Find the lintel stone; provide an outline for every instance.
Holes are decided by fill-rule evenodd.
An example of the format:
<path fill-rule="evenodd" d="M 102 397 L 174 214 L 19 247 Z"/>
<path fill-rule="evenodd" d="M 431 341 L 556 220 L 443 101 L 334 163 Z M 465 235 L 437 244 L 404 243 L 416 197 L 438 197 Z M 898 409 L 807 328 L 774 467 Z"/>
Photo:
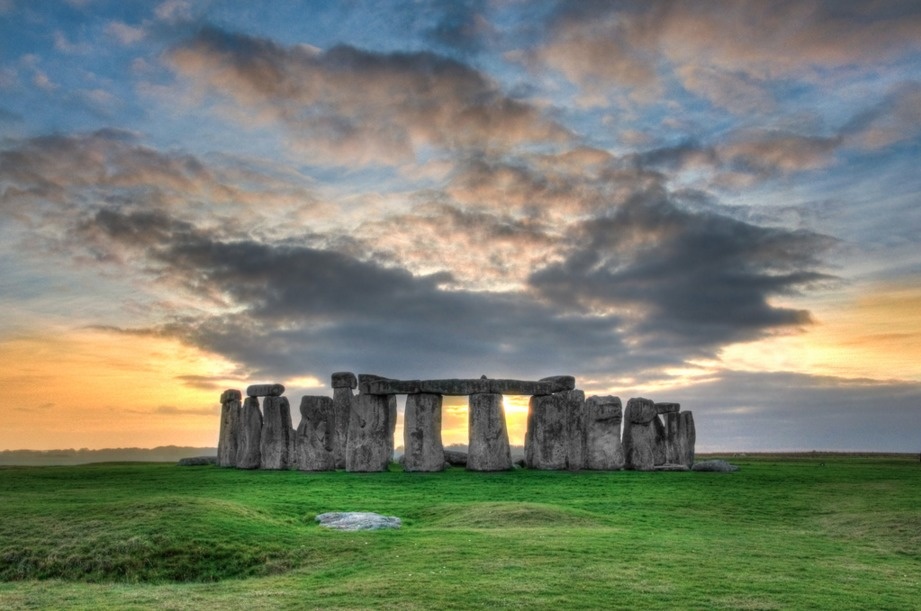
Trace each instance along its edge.
<path fill-rule="evenodd" d="M 360 386 L 363 393 L 381 395 L 426 393 L 453 396 L 461 396 L 477 394 L 528 395 L 548 395 L 558 392 L 573 390 L 575 386 L 575 379 L 571 376 L 556 376 L 536 381 L 530 381 L 510 379 L 491 379 L 487 378 L 473 379 L 402 380 L 381 378 L 369 379 L 363 373 Z"/>

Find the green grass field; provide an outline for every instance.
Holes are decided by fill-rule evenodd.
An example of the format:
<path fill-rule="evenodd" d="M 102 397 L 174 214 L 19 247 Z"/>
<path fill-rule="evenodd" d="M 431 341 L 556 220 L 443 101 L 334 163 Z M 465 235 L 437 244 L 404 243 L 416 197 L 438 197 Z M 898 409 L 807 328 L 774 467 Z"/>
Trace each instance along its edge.
<path fill-rule="evenodd" d="M 76 467 L 0 467 L 0 608 L 390 608 L 411 609 L 476 608 L 847 609 L 921 609 L 921 465 L 916 457 L 805 456 L 732 458 L 743 469 L 736 473 L 539 472 L 471 473 L 456 468 L 440 474 L 381 473 L 377 474 L 274 472 L 252 472 L 150 463 L 101 464 Z M 314 524 L 315 514 L 338 510 L 374 511 L 403 518 L 402 530 L 356 533 L 331 532 Z"/>

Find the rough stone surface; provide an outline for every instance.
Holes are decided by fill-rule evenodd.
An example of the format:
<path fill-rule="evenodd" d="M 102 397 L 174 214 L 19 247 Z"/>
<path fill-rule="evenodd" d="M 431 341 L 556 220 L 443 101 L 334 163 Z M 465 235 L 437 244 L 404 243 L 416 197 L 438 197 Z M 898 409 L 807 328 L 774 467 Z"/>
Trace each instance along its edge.
<path fill-rule="evenodd" d="M 656 465 L 654 468 L 655 471 L 673 471 L 677 472 L 690 471 L 690 469 L 688 466 L 681 464 L 677 464 L 667 463 L 662 465 Z"/>
<path fill-rule="evenodd" d="M 230 401 L 242 401 L 242 394 L 240 390 L 234 389 L 229 389 L 224 391 L 221 395 L 220 401 L 221 405 Z"/>
<path fill-rule="evenodd" d="M 343 388 L 354 389 L 358 387 L 358 380 L 354 373 L 350 372 L 336 372 L 331 375 L 331 387 L 335 389 L 338 388 Z"/>
<path fill-rule="evenodd" d="M 501 393 L 478 393 L 469 396 L 469 421 L 468 432 L 469 436 L 467 469 L 474 471 L 497 471 L 513 469 Z"/>
<path fill-rule="evenodd" d="M 261 469 L 282 470 L 290 468 L 293 464 L 294 446 L 294 439 L 292 433 L 292 424 L 289 401 L 286 397 L 276 396 L 267 396 L 263 403 L 263 425 L 260 443 L 261 461 Z"/>
<path fill-rule="evenodd" d="M 480 394 L 547 395 L 557 392 L 572 390 L 575 382 L 573 376 L 556 376 L 539 381 L 529 381 L 506 379 L 491 379 L 487 378 L 471 379 L 407 380 L 388 379 L 362 374 L 359 378 L 359 387 L 362 393 L 377 394 L 403 394 L 426 393 L 453 396 Z"/>
<path fill-rule="evenodd" d="M 324 471 L 336 469 L 336 422 L 333 398 L 322 396 L 303 396 L 300 405 L 301 420 L 297 429 L 295 440 L 295 465 L 298 470 L 307 471 Z"/>
<path fill-rule="evenodd" d="M 358 374 L 358 388 L 360 394 L 368 394 L 370 389 L 370 385 L 375 382 L 384 381 L 389 380 L 386 377 L 373 374 L 368 374 L 364 373 L 362 374 Z"/>
<path fill-rule="evenodd" d="M 284 393 L 285 387 L 281 384 L 257 384 L 248 386 L 246 392 L 248 397 L 279 397 Z"/>
<path fill-rule="evenodd" d="M 584 394 L 580 389 L 540 396 L 532 396 L 530 400 L 525 445 L 525 463 L 529 468 L 547 470 L 581 469 L 584 462 L 584 445 L 585 439 L 584 416 Z"/>
<path fill-rule="evenodd" d="M 625 468 L 635 470 L 652 470 L 656 463 L 657 432 L 652 420 L 657 420 L 656 412 L 654 404 L 651 400 L 642 398 L 631 398 L 628 402 L 625 412 L 625 423 L 622 442 L 625 458 Z"/>
<path fill-rule="evenodd" d="M 356 472 L 368 472 L 385 471 L 392 457 L 393 445 L 392 425 L 390 414 L 391 397 L 384 395 L 360 394 L 352 406 L 350 416 L 346 452 L 346 470 Z"/>
<path fill-rule="evenodd" d="M 654 403 L 658 414 L 676 413 L 680 411 L 680 403 Z"/>
<path fill-rule="evenodd" d="M 406 400 L 404 422 L 404 449 L 403 462 L 404 470 L 430 472 L 444 470 L 445 454 L 441 434 L 442 410 L 442 396 L 436 394 L 418 393 L 408 395 Z"/>
<path fill-rule="evenodd" d="M 666 464 L 679 464 L 678 430 L 680 417 L 679 412 L 668 412 L 664 414 L 666 460 Z"/>
<path fill-rule="evenodd" d="M 739 467 L 731 464 L 723 460 L 709 460 L 695 463 L 691 469 L 692 471 L 709 472 L 734 472 L 739 470 Z"/>
<path fill-rule="evenodd" d="M 217 465 L 224 467 L 235 467 L 239 444 L 241 417 L 241 393 L 237 390 L 226 390 L 221 396 L 222 401 L 220 426 L 217 455 Z"/>
<path fill-rule="evenodd" d="M 460 466 L 465 467 L 468 459 L 468 455 L 466 452 L 454 450 L 444 450 L 444 460 L 447 465 L 454 466 Z"/>
<path fill-rule="evenodd" d="M 400 517 L 388 516 L 370 512 L 330 512 L 316 516 L 315 520 L 322 526 L 333 529 L 348 531 L 391 529 L 399 529 L 402 524 Z"/>
<path fill-rule="evenodd" d="M 178 466 L 200 466 L 213 465 L 217 464 L 217 456 L 199 456 L 197 457 L 191 457 L 181 458 L 178 462 Z"/>
<path fill-rule="evenodd" d="M 337 469 L 344 469 L 346 466 L 346 452 L 350 415 L 355 398 L 351 388 L 347 387 L 335 387 L 333 390 L 333 409 L 335 420 L 335 431 L 336 431 L 334 451 Z"/>
<path fill-rule="evenodd" d="M 694 465 L 695 457 L 696 431 L 692 412 L 686 411 L 679 414 L 678 424 L 676 438 L 677 455 L 675 462 L 690 467 Z"/>
<path fill-rule="evenodd" d="M 623 469 L 625 461 L 623 447 L 621 441 L 621 425 L 623 418 L 623 411 L 621 399 L 615 396 L 592 396 L 587 399 L 585 405 L 585 423 L 586 435 L 584 468 L 594 470 L 618 470 Z"/>
<path fill-rule="evenodd" d="M 240 412 L 239 439 L 235 467 L 242 469 L 258 469 L 261 463 L 261 453 L 260 448 L 262 425 L 263 421 L 258 399 L 254 397 L 247 397 L 244 401 Z"/>
<path fill-rule="evenodd" d="M 660 418 L 657 416 L 652 421 L 652 425 L 655 432 L 655 444 L 653 448 L 654 458 L 654 465 L 661 465 L 666 464 L 666 429 Z"/>

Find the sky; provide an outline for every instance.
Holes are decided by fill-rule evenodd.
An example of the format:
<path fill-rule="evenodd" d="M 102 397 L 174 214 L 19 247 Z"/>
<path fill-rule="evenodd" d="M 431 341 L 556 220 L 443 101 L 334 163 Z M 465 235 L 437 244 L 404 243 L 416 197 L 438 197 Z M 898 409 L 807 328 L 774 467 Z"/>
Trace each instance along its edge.
<path fill-rule="evenodd" d="M 569 374 L 585 392 L 677 402 L 695 414 L 698 451 L 859 450 L 918 452 L 921 448 L 921 8 L 917 1 L 568 2 L 343 0 L 339 2 L 0 0 L 0 385 L 5 391 L 0 450 L 217 445 L 220 391 L 259 382 L 285 383 L 296 426 L 301 395 L 330 394 L 329 375 L 340 370 L 402 378 L 522 378 Z M 445 399 L 444 442 L 466 442 L 466 403 Z M 528 397 L 505 397 L 511 442 L 522 444 Z"/>

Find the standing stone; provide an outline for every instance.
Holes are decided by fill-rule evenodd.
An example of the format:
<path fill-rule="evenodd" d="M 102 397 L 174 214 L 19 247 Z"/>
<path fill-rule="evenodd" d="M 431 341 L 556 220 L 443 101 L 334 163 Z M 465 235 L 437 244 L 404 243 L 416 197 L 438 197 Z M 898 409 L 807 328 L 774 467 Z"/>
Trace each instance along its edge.
<path fill-rule="evenodd" d="M 336 455 L 337 443 L 336 418 L 333 398 L 322 396 L 303 396 L 300 405 L 301 420 L 297 430 L 295 441 L 295 464 L 297 469 L 304 471 L 324 471 L 336 469 Z"/>
<path fill-rule="evenodd" d="M 398 414 L 398 409 L 397 400 L 395 395 L 387 395 L 387 405 L 388 431 L 386 439 L 388 443 L 388 463 L 393 460 L 395 445 L 395 432 Z"/>
<path fill-rule="evenodd" d="M 654 459 L 654 464 L 658 466 L 666 464 L 666 428 L 659 416 L 657 415 L 652 421 L 653 428 L 655 433 L 655 443 L 653 447 Z"/>
<path fill-rule="evenodd" d="M 680 464 L 681 462 L 679 457 L 680 453 L 678 432 L 679 430 L 679 422 L 682 416 L 678 411 L 665 413 L 665 437 L 666 459 L 666 464 Z"/>
<path fill-rule="evenodd" d="M 587 399 L 585 405 L 585 425 L 586 431 L 585 454 L 585 468 L 593 470 L 618 470 L 623 469 L 625 461 L 624 452 L 621 440 L 621 425 L 623 418 L 623 411 L 621 399 L 615 396 L 594 396 Z"/>
<path fill-rule="evenodd" d="M 657 435 L 653 420 L 657 420 L 657 411 L 654 404 L 651 400 L 642 398 L 631 398 L 628 402 L 625 412 L 625 420 L 622 445 L 625 457 L 625 465 L 627 469 L 638 470 L 652 470 L 655 465 L 656 455 Z"/>
<path fill-rule="evenodd" d="M 404 419 L 404 448 L 403 465 L 405 471 L 435 472 L 444 470 L 445 456 L 441 434 L 442 408 L 442 396 L 437 394 L 423 393 L 407 394 Z"/>
<path fill-rule="evenodd" d="M 678 424 L 676 437 L 677 439 L 677 463 L 685 465 L 693 468 L 695 457 L 696 431 L 692 412 L 686 411 L 679 414 Z"/>
<path fill-rule="evenodd" d="M 472 471 L 494 471 L 509 470 L 513 468 L 501 394 L 493 393 L 477 393 L 469 396 L 469 437 L 468 458 L 466 468 Z"/>
<path fill-rule="evenodd" d="M 291 467 L 293 460 L 294 439 L 292 435 L 292 425 L 289 402 L 286 397 L 276 396 L 266 396 L 263 403 L 263 424 L 260 444 L 261 460 L 261 469 L 283 470 Z"/>
<path fill-rule="evenodd" d="M 260 443 L 263 420 L 259 407 L 259 400 L 254 397 L 247 397 L 242 405 L 239 430 L 240 434 L 235 467 L 242 469 L 258 469 L 261 463 Z"/>
<path fill-rule="evenodd" d="M 346 448 L 347 444 L 350 414 L 354 400 L 353 389 L 357 388 L 358 381 L 354 373 L 348 372 L 336 372 L 331 375 L 331 385 L 333 389 L 333 410 L 335 421 L 334 454 L 336 463 L 335 468 L 343 470 L 346 466 Z"/>
<path fill-rule="evenodd" d="M 529 403 L 528 425 L 525 440 L 525 464 L 530 468 L 548 470 L 581 469 L 584 463 L 584 445 L 585 439 L 584 416 L 584 393 L 580 389 L 539 396 L 532 396 Z"/>
<path fill-rule="evenodd" d="M 395 398 L 388 395 L 359 394 L 351 409 L 346 450 L 346 470 L 353 472 L 386 471 L 392 457 L 393 445 L 390 411 L 391 401 L 395 402 Z"/>
<path fill-rule="evenodd" d="M 217 458 L 217 464 L 222 467 L 233 467 L 236 463 L 236 457 L 239 444 L 242 394 L 239 390 L 225 390 L 221 396 L 221 416 Z"/>

